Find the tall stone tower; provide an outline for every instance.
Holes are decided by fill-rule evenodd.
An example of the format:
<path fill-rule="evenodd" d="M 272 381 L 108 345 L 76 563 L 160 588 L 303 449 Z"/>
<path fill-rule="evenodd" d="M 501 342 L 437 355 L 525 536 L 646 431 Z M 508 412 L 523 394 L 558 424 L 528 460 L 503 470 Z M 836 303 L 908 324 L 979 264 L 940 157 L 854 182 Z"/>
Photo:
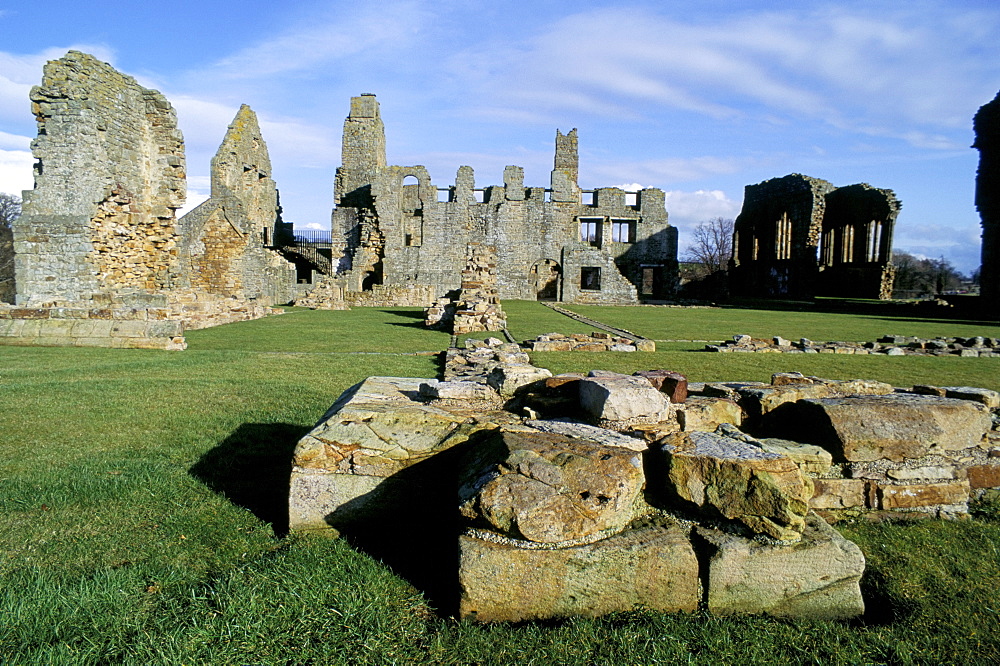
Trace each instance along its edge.
<path fill-rule="evenodd" d="M 1000 318 L 1000 250 L 1000 92 L 993 100 L 980 108 L 974 119 L 975 142 L 972 146 L 980 151 L 980 159 L 976 184 L 976 207 L 980 214 L 982 227 L 981 271 L 980 278 L 983 313 L 993 318 Z"/>
<path fill-rule="evenodd" d="M 564 136 L 558 129 L 556 134 L 554 165 L 551 177 L 552 200 L 556 202 L 568 202 L 579 203 L 578 173 L 579 169 L 577 128 L 575 128 Z"/>
<path fill-rule="evenodd" d="M 386 157 L 384 125 L 380 117 L 379 104 L 374 94 L 363 94 L 351 99 L 351 106 L 349 115 L 345 121 L 343 134 L 341 167 L 337 168 L 335 188 L 338 206 L 365 207 L 370 204 L 370 188 L 380 170 L 386 168 Z"/>

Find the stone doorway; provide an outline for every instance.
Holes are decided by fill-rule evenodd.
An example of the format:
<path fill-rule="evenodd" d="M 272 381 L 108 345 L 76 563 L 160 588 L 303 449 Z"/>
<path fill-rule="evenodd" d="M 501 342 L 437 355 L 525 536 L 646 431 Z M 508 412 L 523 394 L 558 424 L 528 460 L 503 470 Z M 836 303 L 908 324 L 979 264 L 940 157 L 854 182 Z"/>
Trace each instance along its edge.
<path fill-rule="evenodd" d="M 561 268 L 556 260 L 548 259 L 544 259 L 535 263 L 530 270 L 530 276 L 533 283 L 537 300 L 554 301 L 558 299 L 558 290 L 559 280 L 561 273 Z"/>

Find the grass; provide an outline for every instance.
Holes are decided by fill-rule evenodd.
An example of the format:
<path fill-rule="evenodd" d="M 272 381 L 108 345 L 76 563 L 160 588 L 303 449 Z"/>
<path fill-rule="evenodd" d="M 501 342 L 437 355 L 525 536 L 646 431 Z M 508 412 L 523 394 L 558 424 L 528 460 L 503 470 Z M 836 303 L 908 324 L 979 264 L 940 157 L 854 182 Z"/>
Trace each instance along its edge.
<path fill-rule="evenodd" d="M 449 336 L 423 328 L 417 309 L 357 309 L 347 312 L 293 310 L 282 316 L 188 333 L 187 352 L 0 347 L 0 390 L 5 406 L 0 431 L 0 664 L 294 663 L 614 663 L 847 662 L 883 663 L 1000 662 L 996 590 L 1000 582 L 1000 523 L 987 517 L 960 523 L 931 521 L 902 525 L 843 525 L 842 531 L 861 546 L 869 560 L 865 588 L 870 612 L 863 622 L 835 623 L 631 612 L 604 618 L 486 626 L 437 617 L 422 593 L 379 562 L 341 540 L 286 534 L 285 504 L 291 449 L 344 389 L 369 375 L 437 376 L 440 359 L 418 353 L 443 349 Z M 557 372 L 598 367 L 623 371 L 670 366 L 693 379 L 766 379 L 773 371 L 791 369 L 833 377 L 868 377 L 896 383 L 975 384 L 1000 389 L 999 359 L 692 354 L 693 345 L 676 344 L 654 354 L 535 354 L 536 362 Z M 700 339 L 712 316 L 726 337 L 753 324 L 782 335 L 788 312 L 641 308 L 587 308 L 588 315 L 665 339 Z M 587 332 L 536 303 L 504 303 L 518 340 L 551 331 Z M 842 339 L 846 330 L 870 330 L 880 324 L 860 316 L 816 313 L 814 339 Z M 965 322 L 907 320 L 904 316 L 879 333 L 954 335 Z"/>

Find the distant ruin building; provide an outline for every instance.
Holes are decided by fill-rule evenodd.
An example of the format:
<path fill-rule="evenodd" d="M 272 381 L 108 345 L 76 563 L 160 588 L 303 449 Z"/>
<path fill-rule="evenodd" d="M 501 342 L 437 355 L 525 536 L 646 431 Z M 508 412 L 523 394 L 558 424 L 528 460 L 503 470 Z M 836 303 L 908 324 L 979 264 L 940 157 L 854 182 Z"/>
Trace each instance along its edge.
<path fill-rule="evenodd" d="M 503 185 L 477 189 L 472 167 L 459 167 L 454 186 L 436 187 L 425 167 L 386 165 L 384 128 L 375 96 L 367 94 L 352 98 L 350 113 L 344 124 L 342 163 L 336 174 L 336 205 L 332 217 L 333 238 L 342 240 L 336 251 L 337 279 L 350 300 L 376 293 L 384 304 L 427 305 L 460 289 L 470 243 L 496 248 L 497 292 L 501 299 L 543 299 L 582 303 L 624 304 L 669 298 L 675 292 L 677 233 L 667 220 L 664 191 L 651 187 L 632 194 L 611 186 L 584 193 L 578 185 L 577 132 L 557 133 L 554 165 L 549 188 L 524 186 L 522 167 L 508 165 L 503 173 Z"/>
<path fill-rule="evenodd" d="M 89 55 L 71 50 L 64 58 L 46 63 L 42 83 L 31 90 L 32 108 L 38 122 L 38 136 L 31 146 L 36 160 L 34 189 L 24 192 L 22 214 L 13 227 L 18 308 L 0 308 L 0 344 L 86 345 L 122 347 L 184 348 L 183 330 L 270 315 L 270 305 L 291 299 L 295 285 L 295 269 L 268 246 L 283 227 L 267 152 L 252 110 L 241 108 L 212 164 L 212 198 L 178 221 L 176 213 L 186 198 L 184 145 L 173 108 L 161 93 L 143 88 L 133 79 Z"/>
<path fill-rule="evenodd" d="M 977 175 L 975 202 L 981 218 L 982 238 L 980 281 L 980 297 L 984 307 L 982 311 L 996 317 L 1000 307 L 1000 92 L 993 100 L 980 108 L 974 119 L 975 142 L 972 147 L 979 149 L 980 159 Z"/>
<path fill-rule="evenodd" d="M 859 184 L 837 188 L 827 181 L 798 174 L 791 174 L 746 187 L 742 211 L 735 221 L 732 259 L 730 265 L 730 288 L 734 296 L 804 299 L 820 296 L 834 296 L 879 299 L 891 298 L 894 273 L 891 258 L 893 227 L 901 205 L 892 191 Z"/>

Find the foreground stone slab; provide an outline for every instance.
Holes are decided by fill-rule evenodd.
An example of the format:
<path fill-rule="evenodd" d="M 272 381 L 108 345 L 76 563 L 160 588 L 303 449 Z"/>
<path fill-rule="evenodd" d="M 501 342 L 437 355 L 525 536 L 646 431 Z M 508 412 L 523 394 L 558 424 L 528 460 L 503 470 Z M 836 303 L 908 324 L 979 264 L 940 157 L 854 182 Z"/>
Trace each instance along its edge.
<path fill-rule="evenodd" d="M 865 608 L 859 585 L 865 564 L 864 556 L 856 545 L 846 540 L 823 520 L 813 513 L 807 517 L 802 541 L 792 546 L 769 545 L 704 527 L 697 527 L 695 532 L 711 550 L 708 563 L 707 605 L 710 612 L 718 615 L 766 613 L 776 616 L 810 618 L 826 620 L 846 619 L 862 615 Z"/>
<path fill-rule="evenodd" d="M 521 431 L 501 431 L 471 452 L 467 468 L 469 473 L 459 491 L 461 514 L 472 523 L 509 537 L 543 543 L 552 543 L 588 537 L 605 530 L 621 529 L 631 522 L 645 481 L 639 454 L 631 450 L 552 433 Z"/>
<path fill-rule="evenodd" d="M 419 388 L 427 379 L 371 377 L 344 393 L 312 430 L 296 446 L 290 483 L 289 516 L 291 529 L 338 528 L 388 512 L 414 512 L 428 493 L 438 493 L 440 483 L 454 488 L 454 469 L 449 469 L 450 461 L 429 462 L 442 452 L 466 443 L 478 433 L 497 429 L 501 423 L 518 423 L 518 419 L 507 412 L 429 404 L 419 401 Z"/>
<path fill-rule="evenodd" d="M 660 501 L 669 503 L 671 494 L 695 507 L 699 512 L 737 521 L 757 533 L 781 540 L 793 541 L 800 538 L 813 489 L 794 462 L 787 457 L 765 451 L 755 444 L 718 434 L 694 431 L 674 434 L 662 439 L 658 449 L 665 461 L 664 497 Z"/>
<path fill-rule="evenodd" d="M 672 412 L 669 397 L 657 390 L 646 378 L 609 373 L 605 373 L 600 376 L 592 376 L 578 381 L 580 405 L 586 413 L 596 420 L 603 422 L 657 423 L 671 418 Z"/>
<path fill-rule="evenodd" d="M 520 621 L 581 615 L 592 616 L 641 608 L 669 612 L 695 612 L 701 597 L 698 561 L 685 528 L 677 525 L 632 530 L 589 544 L 554 549 L 524 548 L 498 538 L 488 539 L 488 534 L 466 534 L 459 538 L 460 557 L 459 580 L 461 590 L 459 616 L 486 622 L 501 621 Z"/>
<path fill-rule="evenodd" d="M 919 458 L 933 453 L 956 451 L 984 444 L 984 434 L 991 428 L 990 413 L 984 405 L 976 402 L 925 395 L 895 394 L 891 395 L 863 396 L 802 400 L 786 413 L 787 421 L 797 433 L 796 440 L 816 444 L 830 450 L 838 460 L 854 461 L 872 461 L 884 458 L 897 462 L 910 458 Z"/>

